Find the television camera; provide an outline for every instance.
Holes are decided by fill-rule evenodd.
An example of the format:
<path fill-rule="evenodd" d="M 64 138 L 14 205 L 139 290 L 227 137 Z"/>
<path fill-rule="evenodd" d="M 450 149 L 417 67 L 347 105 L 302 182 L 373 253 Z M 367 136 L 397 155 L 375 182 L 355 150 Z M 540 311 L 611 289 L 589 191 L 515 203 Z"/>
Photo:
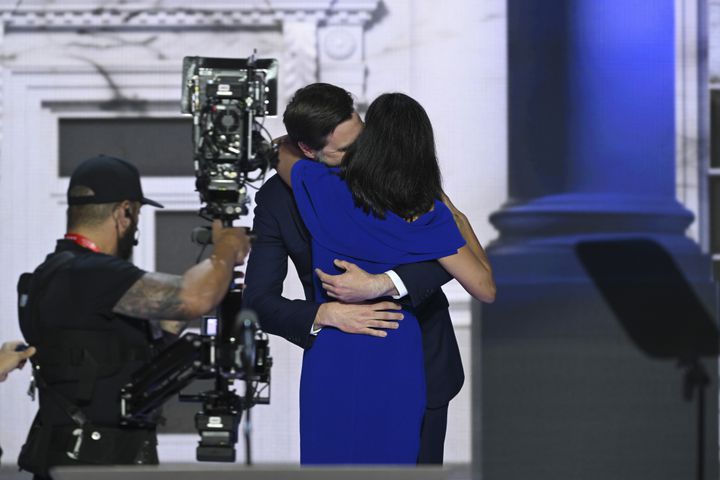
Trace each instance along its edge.
<path fill-rule="evenodd" d="M 219 58 L 185 57 L 183 64 L 183 83 L 181 111 L 193 117 L 192 134 L 193 138 L 196 187 L 204 204 L 201 215 L 230 221 L 248 213 L 246 184 L 262 178 L 266 170 L 276 162 L 277 152 L 272 145 L 270 136 L 259 119 L 277 114 L 277 88 L 278 62 L 274 59 L 256 59 L 254 53 L 248 60 Z M 250 175 L 259 170 L 256 178 Z"/>
<path fill-rule="evenodd" d="M 205 317 L 201 334 L 187 333 L 168 348 L 148 367 L 136 373 L 121 395 L 121 415 L 123 423 L 129 425 L 146 425 L 155 423 L 158 408 L 169 398 L 179 393 L 194 379 L 215 379 L 214 389 L 197 395 L 180 395 L 180 401 L 202 402 L 202 410 L 195 415 L 195 425 L 200 437 L 196 453 L 199 461 L 235 461 L 235 449 L 242 412 L 246 412 L 244 429 L 247 464 L 251 464 L 250 433 L 250 408 L 256 404 L 268 404 L 270 397 L 270 369 L 272 365 L 267 336 L 259 329 L 257 317 L 250 311 L 240 311 L 241 290 L 233 284 L 218 308 L 216 317 Z M 197 189 L 202 205 L 199 215 L 207 219 L 220 219 L 226 227 L 248 211 L 247 185 L 263 178 L 268 168 L 276 165 L 277 151 L 260 119 L 277 114 L 277 85 L 278 63 L 276 59 L 257 59 L 254 54 L 247 59 L 184 57 L 183 69 L 181 112 L 192 115 L 193 156 Z M 231 388 L 236 380 L 245 380 L 245 392 L 241 397 Z M 210 244 L 211 234 L 193 233 L 196 243 Z"/>

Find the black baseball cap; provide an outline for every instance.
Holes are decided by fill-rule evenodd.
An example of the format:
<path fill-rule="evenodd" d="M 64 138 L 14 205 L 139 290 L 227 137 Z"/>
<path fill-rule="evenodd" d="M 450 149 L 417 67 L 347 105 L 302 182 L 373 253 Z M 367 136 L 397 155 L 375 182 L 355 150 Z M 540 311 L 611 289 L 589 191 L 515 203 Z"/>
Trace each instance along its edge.
<path fill-rule="evenodd" d="M 135 201 L 157 207 L 164 208 L 160 203 L 144 197 L 142 191 L 139 172 L 135 166 L 124 160 L 104 155 L 99 155 L 83 162 L 73 171 L 68 188 L 68 205 L 96 204 L 118 202 L 126 200 Z M 70 190 L 76 186 L 83 186 L 88 188 L 94 193 L 80 196 L 70 196 Z"/>

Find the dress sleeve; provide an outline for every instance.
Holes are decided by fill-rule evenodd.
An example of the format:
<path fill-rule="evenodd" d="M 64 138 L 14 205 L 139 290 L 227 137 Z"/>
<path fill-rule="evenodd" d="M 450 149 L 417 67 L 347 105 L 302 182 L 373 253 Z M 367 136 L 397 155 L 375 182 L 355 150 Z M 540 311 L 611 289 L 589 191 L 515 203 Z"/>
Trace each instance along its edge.
<path fill-rule="evenodd" d="M 436 201 L 434 209 L 412 222 L 408 222 L 389 211 L 384 220 L 355 206 L 351 193 L 339 175 L 337 170 L 309 160 L 301 160 L 294 165 L 291 176 L 293 191 L 299 211 L 314 240 L 326 248 L 344 256 L 380 263 L 397 264 L 412 263 L 440 258 L 456 253 L 465 243 L 450 212 L 442 202 Z"/>

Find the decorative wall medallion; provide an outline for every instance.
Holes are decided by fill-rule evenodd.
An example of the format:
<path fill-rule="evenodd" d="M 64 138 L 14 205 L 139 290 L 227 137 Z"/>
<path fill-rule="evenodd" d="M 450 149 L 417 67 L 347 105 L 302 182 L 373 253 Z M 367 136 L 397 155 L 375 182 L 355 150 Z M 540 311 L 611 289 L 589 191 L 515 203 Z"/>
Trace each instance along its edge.
<path fill-rule="evenodd" d="M 347 59 L 353 55 L 357 48 L 357 42 L 353 34 L 341 28 L 335 28 L 325 36 L 323 48 L 325 52 L 331 59 L 340 61 Z"/>

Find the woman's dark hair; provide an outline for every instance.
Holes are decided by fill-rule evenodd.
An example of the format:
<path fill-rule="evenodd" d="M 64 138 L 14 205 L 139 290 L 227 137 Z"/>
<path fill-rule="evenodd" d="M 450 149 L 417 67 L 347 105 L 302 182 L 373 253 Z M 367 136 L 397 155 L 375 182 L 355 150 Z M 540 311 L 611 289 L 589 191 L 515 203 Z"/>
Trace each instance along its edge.
<path fill-rule="evenodd" d="M 382 94 L 370 105 L 366 115 L 364 130 L 345 155 L 341 168 L 341 173 L 352 193 L 356 203 L 366 212 L 371 211 L 380 218 L 384 218 L 388 209 L 404 219 L 412 219 L 430 210 L 441 194 L 441 176 L 436 155 L 432 125 L 423 107 L 409 96 L 399 93 Z"/>
<path fill-rule="evenodd" d="M 315 83 L 299 89 L 290 101 L 286 108 L 283 119 L 289 137 L 295 142 L 302 142 L 314 150 L 320 150 L 326 146 L 328 136 L 341 123 L 351 118 L 354 111 L 354 102 L 350 93 L 339 87 L 325 83 Z"/>

